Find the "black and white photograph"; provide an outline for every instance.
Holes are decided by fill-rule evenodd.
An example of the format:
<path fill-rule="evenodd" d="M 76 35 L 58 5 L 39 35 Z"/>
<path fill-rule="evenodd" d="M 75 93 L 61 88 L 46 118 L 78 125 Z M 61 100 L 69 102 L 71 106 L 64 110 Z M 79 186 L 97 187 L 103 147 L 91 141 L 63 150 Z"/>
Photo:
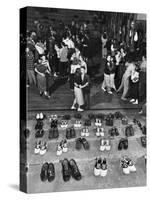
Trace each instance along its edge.
<path fill-rule="evenodd" d="M 147 175 L 146 171 L 147 161 L 147 126 L 146 122 L 147 98 L 146 88 L 147 68 L 147 14 L 143 13 L 102 11 L 81 9 L 49 7 L 29 7 L 20 8 L 20 32 L 19 36 L 20 48 L 20 190 L 26 193 L 38 193 L 72 191 L 103 189 L 138 187 L 142 187 L 147 185 Z"/>

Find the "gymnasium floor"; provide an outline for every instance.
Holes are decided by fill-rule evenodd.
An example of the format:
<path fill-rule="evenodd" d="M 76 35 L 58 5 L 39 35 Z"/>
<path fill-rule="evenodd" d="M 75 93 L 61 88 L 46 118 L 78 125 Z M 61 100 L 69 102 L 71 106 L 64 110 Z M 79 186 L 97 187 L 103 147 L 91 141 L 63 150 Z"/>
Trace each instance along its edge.
<path fill-rule="evenodd" d="M 47 141 L 48 145 L 48 149 L 47 153 L 43 156 L 37 155 L 34 154 L 34 146 L 37 139 L 35 139 L 35 132 L 34 127 L 36 122 L 35 117 L 36 111 L 28 111 L 28 120 L 27 127 L 31 130 L 31 134 L 27 141 L 27 161 L 29 165 L 28 172 L 26 173 L 27 179 L 27 193 L 49 192 L 68 191 L 96 189 L 117 188 L 127 187 L 144 186 L 146 185 L 146 170 L 144 157 L 143 157 L 146 153 L 146 149 L 142 147 L 140 141 L 140 137 L 142 134 L 138 127 L 134 125 L 135 136 L 129 137 L 129 146 L 128 150 L 117 151 L 119 150 L 117 148 L 120 137 L 124 137 L 124 125 L 122 125 L 120 120 L 115 120 L 115 125 L 118 127 L 120 135 L 111 140 L 111 144 L 112 148 L 109 152 L 99 152 L 99 138 L 96 137 L 93 131 L 93 124 L 90 128 L 90 136 L 86 138 L 90 144 L 90 150 L 86 151 L 82 149 L 83 150 L 77 151 L 75 148 L 75 139 L 68 140 L 68 152 L 63 154 L 59 158 L 56 154 L 56 147 L 59 142 L 65 137 L 65 131 L 59 127 L 59 133 L 60 135 L 58 139 L 50 140 L 48 138 L 48 129 L 50 124 L 48 119 L 51 114 L 58 114 L 61 120 L 61 116 L 65 114 L 70 114 L 72 117 L 76 111 L 44 111 L 47 117 L 44 121 L 44 126 L 45 134 L 41 140 Z M 61 169 L 61 165 L 59 161 L 64 158 L 68 158 L 69 159 L 74 158 L 78 165 L 82 175 L 82 179 L 79 181 L 77 181 L 72 178 L 69 182 L 65 183 L 62 178 Z M 42 165 L 46 161 L 54 163 L 56 172 L 56 176 L 54 181 L 50 183 L 48 182 L 41 182 L 40 177 L 40 173 Z M 95 165 L 95 159 L 97 156 L 106 157 L 108 164 L 108 173 L 106 177 L 95 177 L 93 173 L 94 163 Z M 119 165 L 119 160 L 122 155 L 128 155 L 136 164 L 137 172 L 129 175 L 123 175 L 123 174 Z M 146 124 L 146 118 L 138 114 L 138 109 L 119 109 L 123 114 L 127 115 L 129 123 L 131 123 L 134 117 L 140 120 L 142 124 Z M 112 112 L 113 114 L 116 110 L 110 110 L 104 109 L 95 111 L 97 110 L 84 111 L 82 114 L 82 119 L 87 118 L 88 113 L 104 113 L 106 114 Z M 108 137 L 108 129 L 112 127 L 105 126 L 104 122 L 103 126 L 105 130 L 105 136 Z M 76 130 L 77 136 L 80 136 L 80 130 Z M 24 163 L 23 156 L 22 154 L 21 158 L 21 162 Z"/>

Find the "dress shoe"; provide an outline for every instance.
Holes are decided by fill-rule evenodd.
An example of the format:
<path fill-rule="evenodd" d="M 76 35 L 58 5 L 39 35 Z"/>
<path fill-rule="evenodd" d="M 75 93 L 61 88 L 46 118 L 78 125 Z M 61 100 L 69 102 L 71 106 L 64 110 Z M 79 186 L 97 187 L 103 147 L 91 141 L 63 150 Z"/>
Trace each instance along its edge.
<path fill-rule="evenodd" d="M 82 139 L 81 138 L 77 138 L 76 141 L 76 142 L 75 146 L 77 150 L 80 150 L 82 147 Z"/>
<path fill-rule="evenodd" d="M 67 159 L 65 159 L 61 162 L 62 166 L 62 170 L 63 180 L 66 182 L 70 180 L 71 174 L 71 170 L 69 162 Z"/>
<path fill-rule="evenodd" d="M 52 119 L 51 124 L 51 128 L 57 128 L 58 122 L 58 120 L 56 119 Z"/>
<path fill-rule="evenodd" d="M 46 161 L 46 163 L 44 163 L 41 169 L 41 171 L 40 175 L 41 181 L 45 182 L 48 178 L 48 169 L 49 165 Z"/>
<path fill-rule="evenodd" d="M 106 158 L 104 158 L 101 164 L 101 172 L 100 173 L 101 177 L 105 177 L 107 174 L 108 168 L 107 170 L 108 166 L 107 168 L 107 163 Z"/>
<path fill-rule="evenodd" d="M 84 138 L 81 139 L 84 149 L 87 150 L 89 150 L 90 146 L 88 141 Z"/>
<path fill-rule="evenodd" d="M 78 167 L 74 159 L 71 159 L 69 163 L 71 170 L 71 174 L 74 179 L 79 181 L 79 179 L 80 181 L 82 177 Z"/>
<path fill-rule="evenodd" d="M 101 165 L 102 161 L 101 158 L 96 158 L 96 162 L 94 168 L 94 175 L 96 176 L 100 176 L 101 172 Z"/>
<path fill-rule="evenodd" d="M 51 182 L 55 179 L 55 168 L 53 163 L 49 163 L 48 165 L 47 174 L 48 181 Z"/>

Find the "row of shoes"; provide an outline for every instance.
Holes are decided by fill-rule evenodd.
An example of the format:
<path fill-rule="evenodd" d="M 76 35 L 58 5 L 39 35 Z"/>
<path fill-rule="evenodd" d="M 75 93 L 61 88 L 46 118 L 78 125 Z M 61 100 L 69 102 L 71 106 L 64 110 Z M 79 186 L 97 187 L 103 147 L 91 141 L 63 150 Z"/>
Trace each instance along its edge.
<path fill-rule="evenodd" d="M 75 146 L 77 150 L 80 150 L 82 147 L 82 145 L 85 150 L 89 150 L 90 146 L 88 141 L 84 138 L 81 137 L 76 139 L 76 143 Z"/>
<path fill-rule="evenodd" d="M 59 156 L 63 154 L 61 153 L 66 153 L 68 150 L 67 144 L 67 140 L 65 139 L 61 141 L 57 146 L 57 156 Z"/>
<path fill-rule="evenodd" d="M 66 137 L 67 139 L 71 139 L 76 137 L 76 133 L 74 128 L 72 127 L 68 128 L 66 130 Z"/>
<path fill-rule="evenodd" d="M 107 150 L 105 151 L 110 151 L 111 147 L 110 140 L 108 139 L 100 139 L 100 145 L 99 149 L 100 151 L 104 151 Z"/>
<path fill-rule="evenodd" d="M 43 120 L 44 119 L 44 115 L 41 111 L 41 113 L 37 113 L 36 116 L 36 120 Z"/>
<path fill-rule="evenodd" d="M 42 141 L 37 141 L 35 144 L 34 152 L 35 154 L 44 155 L 47 151 L 47 143 Z"/>
<path fill-rule="evenodd" d="M 50 128 L 49 132 L 49 136 L 47 137 L 51 140 L 52 139 L 57 139 L 59 136 L 59 132 L 57 127 L 55 128 Z"/>
<path fill-rule="evenodd" d="M 122 169 L 124 174 L 126 174 L 126 175 L 131 173 L 132 172 L 136 172 L 136 168 L 133 162 L 129 157 L 125 156 L 122 158 L 121 157 L 120 164 L 120 165 Z"/>
<path fill-rule="evenodd" d="M 105 177 L 107 174 L 108 168 L 106 158 L 102 159 L 103 158 L 96 158 L 96 162 L 94 168 L 94 175 L 97 176 Z"/>
<path fill-rule="evenodd" d="M 126 138 L 121 138 L 118 145 L 118 149 L 119 151 L 123 149 L 126 150 L 128 149 L 128 139 Z"/>
<path fill-rule="evenodd" d="M 82 129 L 81 132 L 81 137 L 88 137 L 89 135 L 89 131 L 88 127 L 86 127 Z"/>
<path fill-rule="evenodd" d="M 55 168 L 53 163 L 51 163 L 45 162 L 42 167 L 41 170 L 40 177 L 42 182 L 43 181 L 44 182 L 48 180 L 50 182 L 52 182 L 55 178 Z"/>
<path fill-rule="evenodd" d="M 63 180 L 66 182 L 70 180 L 71 176 L 76 180 L 78 181 L 81 180 L 82 176 L 80 172 L 77 164 L 75 160 L 73 159 L 72 158 L 69 162 L 68 159 L 65 158 L 65 159 L 61 161 L 62 166 L 62 170 Z"/>
<path fill-rule="evenodd" d="M 134 136 L 134 130 L 132 125 L 128 125 L 127 127 L 126 125 L 125 132 L 125 136 L 128 137 Z"/>
<path fill-rule="evenodd" d="M 112 137 L 116 136 L 119 136 L 119 132 L 117 128 L 118 127 L 111 127 L 113 128 L 109 129 L 108 134 L 109 132 L 110 137 L 114 138 Z"/>

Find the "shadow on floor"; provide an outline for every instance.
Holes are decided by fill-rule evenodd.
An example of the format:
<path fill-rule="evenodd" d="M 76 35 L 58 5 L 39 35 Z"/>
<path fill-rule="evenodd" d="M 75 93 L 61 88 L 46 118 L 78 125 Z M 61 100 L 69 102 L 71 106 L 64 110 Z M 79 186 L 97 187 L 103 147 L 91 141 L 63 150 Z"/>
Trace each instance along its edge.
<path fill-rule="evenodd" d="M 14 190 L 20 191 L 19 190 L 19 185 L 15 184 L 10 184 L 9 187 L 13 189 Z"/>

